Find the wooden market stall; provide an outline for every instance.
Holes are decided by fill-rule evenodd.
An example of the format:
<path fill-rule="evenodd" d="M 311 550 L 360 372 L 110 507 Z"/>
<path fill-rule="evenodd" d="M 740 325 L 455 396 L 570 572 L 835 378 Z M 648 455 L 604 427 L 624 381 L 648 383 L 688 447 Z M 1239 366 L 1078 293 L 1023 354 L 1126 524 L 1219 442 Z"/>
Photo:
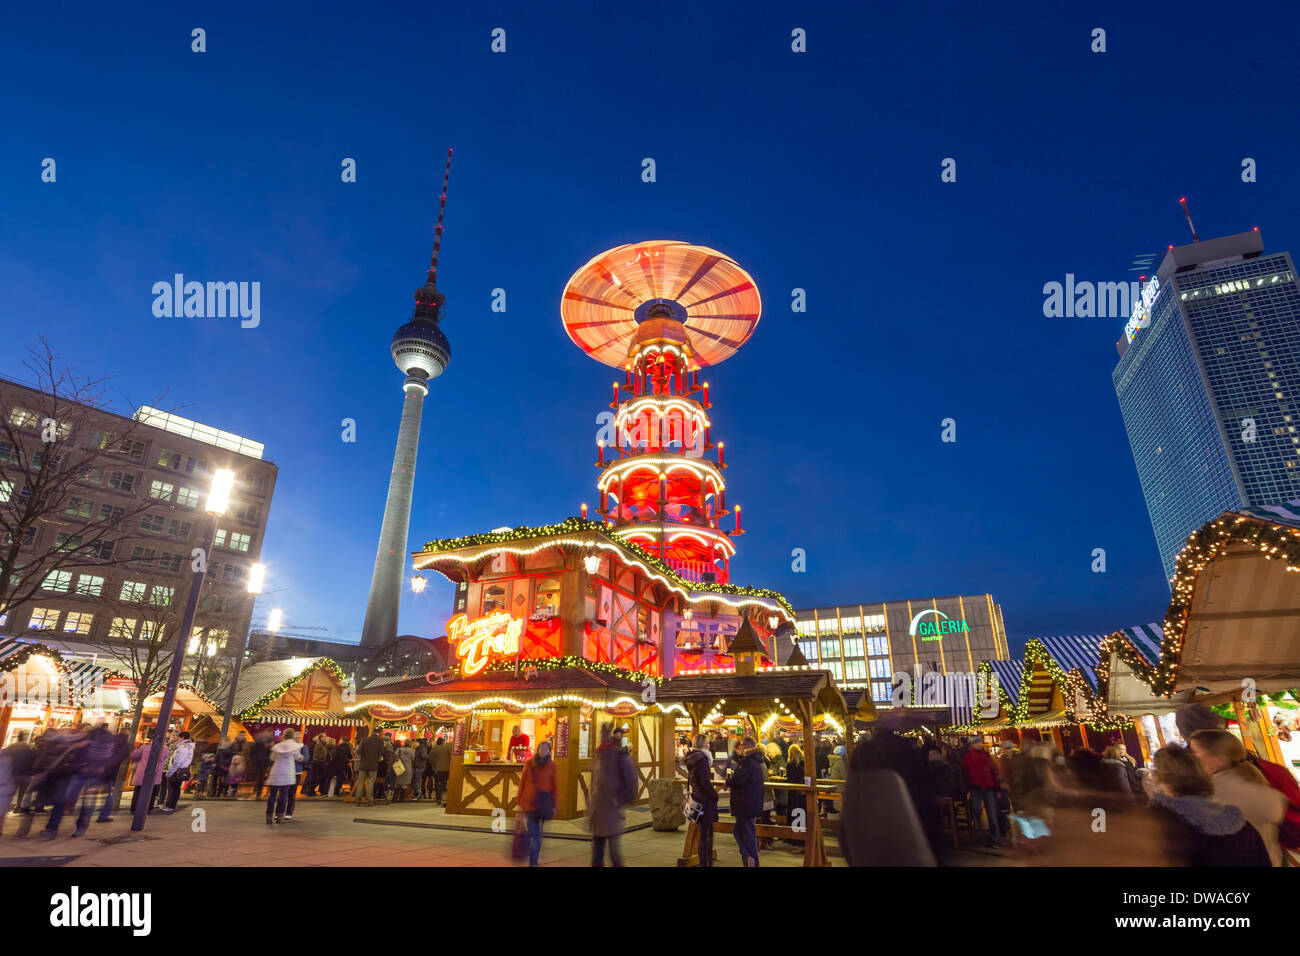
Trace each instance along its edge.
<path fill-rule="evenodd" d="M 85 721 L 106 722 L 115 733 L 130 704 L 120 673 L 92 662 L 73 659 L 44 644 L 23 640 L 0 640 L 0 747 L 7 746 L 21 731 L 33 739 L 48 730 L 79 725 Z"/>
<path fill-rule="evenodd" d="M 362 718 L 344 713 L 345 698 L 349 697 L 347 676 L 330 657 L 317 657 L 264 661 L 244 668 L 235 692 L 235 703 L 232 716 L 251 735 L 267 729 L 277 735 L 290 728 L 299 732 L 303 741 L 309 742 L 322 732 L 336 740 L 353 737 L 358 727 L 366 725 Z"/>
<path fill-rule="evenodd" d="M 1116 673 L 1111 675 L 1111 696 L 1142 693 L 1116 678 L 1130 676 L 1150 689 L 1152 699 L 1145 711 L 1158 717 L 1188 702 L 1230 705 L 1246 748 L 1264 759 L 1298 769 L 1282 750 L 1272 695 L 1284 695 L 1300 685 L 1300 505 L 1300 501 L 1224 513 L 1193 533 L 1177 559 L 1172 598 L 1155 648 L 1154 634 L 1147 644 L 1130 635 L 1113 635 L 1107 645 Z M 1131 701 L 1115 700 L 1113 706 L 1134 706 Z"/>
<path fill-rule="evenodd" d="M 738 653 L 735 673 L 712 673 L 675 677 L 665 682 L 659 692 L 660 705 L 678 704 L 687 712 L 694 734 L 717 717 L 741 716 L 757 728 L 786 717 L 796 719 L 802 728 L 802 746 L 809 759 L 816 752 L 814 727 L 818 720 L 832 720 L 842 729 L 851 728 L 854 716 L 829 671 L 812 669 L 808 665 L 759 669 L 754 652 Z M 828 865 L 819 813 L 809 813 L 806 832 L 797 832 L 788 827 L 760 826 L 760 835 L 804 840 L 804 866 Z M 698 829 L 690 823 L 681 863 L 688 866 L 698 862 Z M 812 781 L 803 791 L 823 798 L 836 796 L 833 787 L 823 787 Z M 851 756 L 853 734 L 845 733 L 846 765 Z M 714 831 L 727 832 L 730 821 L 720 820 Z"/>
<path fill-rule="evenodd" d="M 351 712 L 364 716 L 373 730 L 395 723 L 405 725 L 418 715 L 428 724 L 452 723 L 452 754 L 446 804 L 448 812 L 488 816 L 501 811 L 514 816 L 524 761 L 542 740 L 551 743 L 558 781 L 555 817 L 560 820 L 577 818 L 586 812 L 601 724 L 610 723 L 621 729 L 638 777 L 637 802 L 645 802 L 651 778 L 674 775 L 673 719 L 656 704 L 646 702 L 646 689 L 656 681 L 638 681 L 630 674 L 571 660 L 561 667 L 548 660 L 533 660 L 516 672 L 513 667 L 489 669 L 475 677 L 432 684 L 420 678 L 360 692 Z M 519 726 L 529 741 L 524 753 L 510 750 L 513 727 Z"/>

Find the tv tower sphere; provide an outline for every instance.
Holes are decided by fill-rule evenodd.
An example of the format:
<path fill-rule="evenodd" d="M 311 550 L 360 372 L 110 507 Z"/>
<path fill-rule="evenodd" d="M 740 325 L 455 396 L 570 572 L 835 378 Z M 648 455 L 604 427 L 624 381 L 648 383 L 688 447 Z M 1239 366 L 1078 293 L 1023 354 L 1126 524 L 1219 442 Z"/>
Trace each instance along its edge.
<path fill-rule="evenodd" d="M 448 339 L 439 326 L 424 320 L 413 320 L 400 327 L 393 336 L 390 347 L 393 358 L 398 368 L 408 376 L 427 380 L 439 377 L 450 364 L 450 347 Z M 437 312 L 441 312 L 440 301 Z M 427 285 L 420 294 L 425 292 Z"/>

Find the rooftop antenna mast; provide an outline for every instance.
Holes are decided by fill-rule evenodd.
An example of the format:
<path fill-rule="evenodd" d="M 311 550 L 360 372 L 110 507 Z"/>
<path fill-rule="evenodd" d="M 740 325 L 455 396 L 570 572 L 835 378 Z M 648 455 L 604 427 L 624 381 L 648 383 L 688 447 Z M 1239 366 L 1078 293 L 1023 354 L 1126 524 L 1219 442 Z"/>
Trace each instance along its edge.
<path fill-rule="evenodd" d="M 437 223 L 435 227 L 435 238 L 430 268 L 428 273 L 429 281 L 436 284 L 436 278 L 441 239 L 443 232 L 443 223 L 452 155 L 453 149 L 449 148 L 447 152 L 447 158 L 440 198 L 440 203 Z"/>
<path fill-rule="evenodd" d="M 1187 199 L 1183 196 L 1179 201 L 1183 210 L 1193 237 L 1195 243 L 1200 241 L 1191 218 Z"/>

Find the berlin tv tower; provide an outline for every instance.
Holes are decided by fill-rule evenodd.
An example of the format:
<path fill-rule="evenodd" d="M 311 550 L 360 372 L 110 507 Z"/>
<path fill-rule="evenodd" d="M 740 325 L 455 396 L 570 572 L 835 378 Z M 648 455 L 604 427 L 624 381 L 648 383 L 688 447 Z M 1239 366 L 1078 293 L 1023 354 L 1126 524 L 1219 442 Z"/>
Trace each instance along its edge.
<path fill-rule="evenodd" d="M 391 342 L 391 353 L 398 368 L 405 374 L 403 409 L 360 644 L 364 647 L 378 647 L 395 639 L 407 553 L 407 542 L 423 401 L 428 392 L 428 381 L 441 375 L 450 363 L 450 343 L 440 327 L 444 297 L 435 286 L 452 151 L 448 150 L 431 263 L 425 284 L 415 292 L 416 303 L 412 319 L 396 331 Z"/>

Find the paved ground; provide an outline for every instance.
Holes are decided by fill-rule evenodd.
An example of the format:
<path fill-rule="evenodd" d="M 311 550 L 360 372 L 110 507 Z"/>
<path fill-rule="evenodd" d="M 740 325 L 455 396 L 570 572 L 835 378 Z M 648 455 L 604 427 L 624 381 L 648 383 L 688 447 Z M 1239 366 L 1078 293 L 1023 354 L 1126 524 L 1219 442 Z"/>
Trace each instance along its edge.
<path fill-rule="evenodd" d="M 0 842 L 0 866 L 433 866 L 448 867 L 512 865 L 508 858 L 511 833 L 492 831 L 490 818 L 450 814 L 426 801 L 357 809 L 350 801 L 299 798 L 294 820 L 267 827 L 263 801 L 185 799 L 174 815 L 151 814 L 142 833 L 131 834 L 129 813 L 122 809 L 109 824 L 93 824 L 86 837 L 72 838 L 73 821 L 65 817 L 60 835 L 49 842 L 36 838 L 47 817 L 35 817 L 27 838 L 16 837 L 20 819 L 8 815 Z M 628 866 L 674 866 L 683 846 L 685 829 L 666 834 L 649 829 L 649 811 L 634 809 L 628 812 L 629 832 L 622 838 L 623 853 Z M 552 821 L 542 851 L 543 866 L 587 866 L 590 859 L 590 839 L 575 821 Z M 951 866 L 1005 865 L 1010 861 L 993 852 L 961 851 L 944 861 Z M 761 855 L 762 866 L 800 867 L 803 857 L 780 844 Z M 720 866 L 739 866 L 739 857 L 732 836 L 721 833 L 716 842 Z M 844 865 L 832 836 L 826 844 L 833 865 Z"/>

